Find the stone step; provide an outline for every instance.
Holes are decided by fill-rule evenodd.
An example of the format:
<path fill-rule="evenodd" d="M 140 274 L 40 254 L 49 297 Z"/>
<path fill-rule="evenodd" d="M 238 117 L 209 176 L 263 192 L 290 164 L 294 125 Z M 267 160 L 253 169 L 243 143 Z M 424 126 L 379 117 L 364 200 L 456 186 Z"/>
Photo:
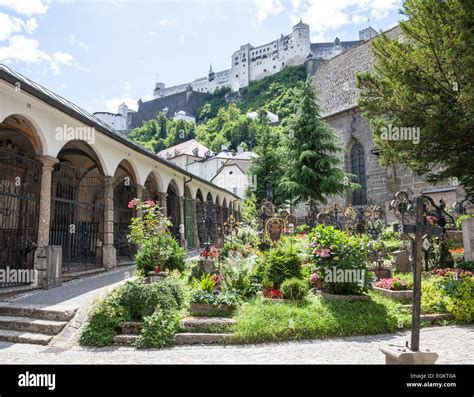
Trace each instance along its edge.
<path fill-rule="evenodd" d="M 64 328 L 67 323 L 66 321 L 57 321 L 45 320 L 29 317 L 4 316 L 0 316 L 0 329 L 21 331 L 25 332 L 38 333 L 50 335 L 57 335 Z"/>
<path fill-rule="evenodd" d="M 47 345 L 52 339 L 54 335 L 49 335 L 37 333 L 32 333 L 24 332 L 13 330 L 8 330 L 0 329 L 0 341 L 15 343 L 22 343 L 42 345 Z"/>
<path fill-rule="evenodd" d="M 131 345 L 135 342 L 138 337 L 138 335 L 132 335 L 120 334 L 113 337 L 113 343 L 119 345 Z"/>
<path fill-rule="evenodd" d="M 228 343 L 232 341 L 234 337 L 234 334 L 228 333 L 179 333 L 175 335 L 175 343 L 178 345 L 208 344 L 215 344 Z"/>
<path fill-rule="evenodd" d="M 203 333 L 212 333 L 227 332 L 233 328 L 236 323 L 235 319 L 223 317 L 188 317 L 181 320 L 181 325 L 182 329 L 186 332 Z"/>
<path fill-rule="evenodd" d="M 446 320 L 452 320 L 454 316 L 450 313 L 436 313 L 434 314 L 423 314 L 420 316 L 420 320 L 429 322 L 431 324 L 436 324 Z"/>
<path fill-rule="evenodd" d="M 32 305 L 21 305 L 6 303 L 2 303 L 0 306 L 0 316 L 28 317 L 46 320 L 55 321 L 69 321 L 73 318 L 75 314 L 75 310 L 65 309 L 66 310 L 54 309 L 48 309 L 39 307 Z"/>
<path fill-rule="evenodd" d="M 142 323 L 140 322 L 124 322 L 121 328 L 123 336 L 124 335 L 139 335 Z"/>

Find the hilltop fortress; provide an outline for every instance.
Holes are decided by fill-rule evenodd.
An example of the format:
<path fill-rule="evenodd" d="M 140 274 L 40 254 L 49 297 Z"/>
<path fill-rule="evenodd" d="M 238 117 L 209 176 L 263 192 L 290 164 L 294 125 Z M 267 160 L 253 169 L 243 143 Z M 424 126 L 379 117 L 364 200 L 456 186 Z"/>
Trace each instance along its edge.
<path fill-rule="evenodd" d="M 157 82 L 153 91 L 154 99 L 145 102 L 138 100 L 138 111 L 130 110 L 126 104 L 119 105 L 118 113 L 102 112 L 95 112 L 95 116 L 112 127 L 126 134 L 135 128 L 140 127 L 143 123 L 156 117 L 159 112 L 163 112 L 171 119 L 180 119 L 188 121 L 195 121 L 198 109 L 205 103 L 208 94 L 213 93 L 219 88 L 230 88 L 233 92 L 237 92 L 242 88 L 247 87 L 252 81 L 256 81 L 279 72 L 287 66 L 300 65 L 305 65 L 308 74 L 314 74 L 323 60 L 331 59 L 355 46 L 376 36 L 377 32 L 371 27 L 359 31 L 359 40 L 351 41 L 341 41 L 336 37 L 333 42 L 311 43 L 309 25 L 301 21 L 292 27 L 292 33 L 285 35 L 269 43 L 255 47 L 250 44 L 245 44 L 232 54 L 230 69 L 214 72 L 211 65 L 207 76 L 199 78 L 194 81 L 166 88 L 165 82 Z"/>
<path fill-rule="evenodd" d="M 250 82 L 263 79 L 280 71 L 286 66 L 303 64 L 309 59 L 317 60 L 328 59 L 364 41 L 373 38 L 377 33 L 373 28 L 369 27 L 359 32 L 359 40 L 342 42 L 337 37 L 334 42 L 318 43 L 310 43 L 310 26 L 301 21 L 292 27 L 292 33 L 285 35 L 269 43 L 255 47 L 250 44 L 245 44 L 232 54 L 231 63 L 231 68 L 218 72 L 214 72 L 211 65 L 207 76 L 199 78 L 191 82 L 169 87 L 162 82 L 156 83 L 153 93 L 155 98 L 161 98 L 190 90 L 203 93 L 212 93 L 218 88 L 231 88 L 234 92 L 248 86 Z"/>

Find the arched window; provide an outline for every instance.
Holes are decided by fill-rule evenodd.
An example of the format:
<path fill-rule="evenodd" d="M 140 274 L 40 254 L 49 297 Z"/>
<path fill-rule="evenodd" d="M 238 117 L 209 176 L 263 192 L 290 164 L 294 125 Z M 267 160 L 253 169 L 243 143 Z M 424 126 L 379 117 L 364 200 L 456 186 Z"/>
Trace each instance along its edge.
<path fill-rule="evenodd" d="M 363 146 L 358 143 L 352 147 L 350 156 L 351 164 L 351 173 L 357 176 L 356 182 L 362 187 L 352 192 L 352 205 L 367 205 L 367 182 L 365 162 L 365 156 Z"/>

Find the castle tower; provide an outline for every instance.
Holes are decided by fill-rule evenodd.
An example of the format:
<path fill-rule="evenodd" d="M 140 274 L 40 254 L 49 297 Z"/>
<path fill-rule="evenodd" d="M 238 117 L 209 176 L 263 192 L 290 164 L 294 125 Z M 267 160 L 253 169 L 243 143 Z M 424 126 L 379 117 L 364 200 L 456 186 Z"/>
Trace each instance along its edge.
<path fill-rule="evenodd" d="M 211 62 L 209 71 L 208 75 L 208 79 L 209 81 L 213 81 L 215 78 L 215 73 L 214 73 L 212 68 L 212 64 Z"/>
<path fill-rule="evenodd" d="M 293 40 L 295 44 L 302 44 L 306 45 L 310 44 L 310 28 L 308 24 L 303 23 L 303 22 L 300 18 L 300 22 L 293 26 L 292 30 L 293 32 Z"/>
<path fill-rule="evenodd" d="M 164 83 L 158 82 L 155 84 L 155 88 L 153 92 L 155 98 L 158 98 L 163 96 L 163 92 L 166 86 Z"/>

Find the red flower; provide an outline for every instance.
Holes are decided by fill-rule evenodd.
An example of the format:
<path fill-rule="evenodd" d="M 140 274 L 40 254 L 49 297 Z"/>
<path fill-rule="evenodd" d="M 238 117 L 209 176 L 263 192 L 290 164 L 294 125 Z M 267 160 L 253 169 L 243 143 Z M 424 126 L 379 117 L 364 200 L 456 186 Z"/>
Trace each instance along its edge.
<path fill-rule="evenodd" d="M 281 299 L 282 297 L 282 292 L 280 290 L 276 289 L 270 289 L 267 293 L 267 297 L 271 299 Z"/>

